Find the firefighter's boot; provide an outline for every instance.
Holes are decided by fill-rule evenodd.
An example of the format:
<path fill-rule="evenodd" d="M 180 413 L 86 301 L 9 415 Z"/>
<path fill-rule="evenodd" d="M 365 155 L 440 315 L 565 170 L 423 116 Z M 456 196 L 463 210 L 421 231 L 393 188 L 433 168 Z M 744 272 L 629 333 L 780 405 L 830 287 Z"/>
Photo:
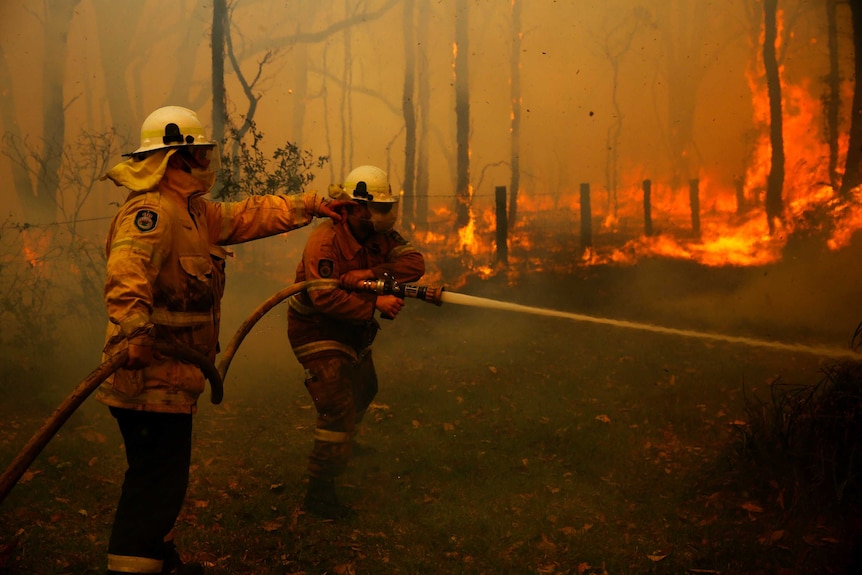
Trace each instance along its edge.
<path fill-rule="evenodd" d="M 334 480 L 311 477 L 309 480 L 308 489 L 302 506 L 302 510 L 322 518 L 336 520 L 349 518 L 355 516 L 355 512 L 349 505 L 343 504 L 339 501 L 335 493 Z"/>
<path fill-rule="evenodd" d="M 173 542 L 166 542 L 164 565 L 163 566 L 162 575 L 203 575 L 204 571 L 203 566 L 199 563 L 195 562 L 183 563 L 179 554 Z"/>

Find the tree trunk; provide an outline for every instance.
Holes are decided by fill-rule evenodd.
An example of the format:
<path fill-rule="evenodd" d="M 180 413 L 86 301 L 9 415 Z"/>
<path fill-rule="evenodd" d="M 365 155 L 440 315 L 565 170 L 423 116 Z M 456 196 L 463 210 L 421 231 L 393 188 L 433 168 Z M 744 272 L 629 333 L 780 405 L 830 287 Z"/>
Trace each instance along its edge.
<path fill-rule="evenodd" d="M 512 116 L 511 121 L 511 169 L 508 217 L 509 226 L 514 226 L 517 215 L 517 204 L 520 181 L 520 136 L 521 114 L 521 94 L 520 75 L 521 63 L 520 58 L 522 38 L 521 22 L 522 10 L 522 0 L 512 0 L 512 49 L 510 63 L 510 92 Z"/>
<path fill-rule="evenodd" d="M 635 11 L 632 17 L 624 17 L 611 29 L 606 30 L 604 40 L 603 50 L 612 68 L 611 96 L 610 101 L 613 109 L 612 120 L 607 132 L 606 149 L 606 163 L 605 167 L 606 187 L 608 194 L 607 211 L 616 217 L 618 210 L 618 200 L 617 196 L 618 188 L 620 155 L 620 146 L 623 115 L 618 95 L 620 72 L 623 58 L 629 51 L 634 38 L 639 28 L 641 17 L 639 12 Z"/>
<path fill-rule="evenodd" d="M 44 31 L 45 56 L 42 69 L 43 89 L 42 114 L 43 121 L 42 142 L 43 147 L 36 173 L 36 182 L 35 193 L 32 188 L 18 190 L 19 194 L 30 194 L 22 204 L 29 205 L 30 213 L 24 215 L 32 222 L 49 222 L 53 220 L 56 213 L 59 184 L 58 174 L 61 166 L 65 141 L 65 116 L 64 85 L 68 29 L 79 0 L 58 0 L 46 9 Z"/>
<path fill-rule="evenodd" d="M 827 134 L 829 149 L 829 182 L 834 191 L 839 189 L 839 177 L 837 170 L 839 147 L 838 143 L 839 135 L 840 79 L 838 44 L 837 0 L 826 0 L 827 26 L 829 59 L 828 90 L 826 97 Z"/>
<path fill-rule="evenodd" d="M 617 194 L 620 150 L 620 142 L 622 119 L 622 113 L 619 103 L 618 93 L 620 58 L 618 54 L 611 59 L 613 72 L 611 102 L 614 111 L 612 124 L 608 127 L 606 146 L 606 164 L 605 168 L 606 188 L 608 194 L 606 211 L 616 217 L 618 209 Z"/>
<path fill-rule="evenodd" d="M 225 125 L 227 117 L 227 106 L 225 82 L 225 38 L 228 23 L 227 0 L 213 0 L 213 11 L 211 40 L 212 78 L 212 139 L 223 143 L 225 135 Z"/>
<path fill-rule="evenodd" d="M 851 114 L 851 123 L 847 155 L 845 161 L 845 170 L 841 186 L 841 193 L 846 195 L 854 188 L 862 183 L 862 91 L 859 80 L 862 76 L 862 34 L 862 6 L 858 0 L 850 0 L 851 19 L 853 24 L 853 42 L 855 50 L 854 67 L 856 81 L 853 98 Z"/>
<path fill-rule="evenodd" d="M 341 152 L 342 166 L 341 181 L 353 167 L 352 100 L 352 50 L 351 46 L 352 36 L 350 27 L 345 27 L 343 33 L 343 87 L 341 105 Z M 345 0 L 344 9 L 346 15 L 351 12 L 350 0 Z"/>
<path fill-rule="evenodd" d="M 308 54 L 308 45 L 305 43 L 298 43 L 295 47 L 295 60 L 297 67 L 292 97 L 292 123 L 291 138 L 294 143 L 301 148 L 303 147 L 304 131 L 304 126 L 309 95 L 308 66 L 309 59 Z"/>
<path fill-rule="evenodd" d="M 189 8 L 184 8 L 188 13 L 181 16 L 189 25 L 185 26 L 184 36 L 177 35 L 179 42 L 173 49 L 173 60 L 176 66 L 172 79 L 165 79 L 169 90 L 165 98 L 165 102 L 172 103 L 186 107 L 196 111 L 212 102 L 212 94 L 210 89 L 196 89 L 189 80 L 194 77 L 198 61 L 197 56 L 202 33 L 206 32 L 206 22 L 210 21 L 212 14 L 202 1 L 201 3 L 191 3 Z M 144 85 L 150 89 L 148 80 Z M 193 22 L 202 22 L 198 25 L 192 25 Z M 182 6 L 179 2 L 176 6 Z M 225 29 L 226 34 L 230 31 Z"/>
<path fill-rule="evenodd" d="M 415 80 L 415 55 L 414 22 L 415 0 L 405 0 L 403 7 L 403 25 L 405 60 L 405 70 L 402 97 L 402 109 L 405 125 L 405 151 L 402 206 L 402 218 L 405 225 L 410 226 L 414 220 L 414 193 L 416 146 L 416 117 L 414 100 Z"/>
<path fill-rule="evenodd" d="M 767 181 L 767 186 L 765 206 L 770 233 L 774 233 L 776 220 L 781 221 L 783 217 L 783 201 L 782 196 L 784 179 L 785 161 L 783 142 L 782 96 L 775 44 L 777 32 L 776 20 L 777 4 L 778 0 L 764 0 L 764 37 L 763 56 L 770 107 L 770 141 L 772 150 L 771 157 L 771 166 Z"/>
<path fill-rule="evenodd" d="M 127 78 L 131 69 L 136 72 L 135 64 L 138 60 L 133 55 L 137 47 L 129 40 L 133 33 L 131 24 L 138 25 L 144 2 L 121 3 L 114 0 L 94 0 L 94 12 L 98 32 L 96 37 L 105 78 Z M 124 139 L 127 135 L 131 139 L 129 152 L 138 147 L 141 123 L 148 112 L 132 109 L 132 103 L 139 99 L 131 96 L 127 82 L 114 82 L 103 96 L 108 106 L 113 127 Z"/>
<path fill-rule="evenodd" d="M 21 204 L 22 215 L 25 219 L 31 210 L 30 204 L 33 197 L 31 183 L 27 166 L 13 158 L 10 147 L 20 145 L 23 141 L 23 135 L 19 124 L 13 89 L 12 77 L 9 70 L 2 43 L 0 43 L 0 118 L 5 129 L 2 142 L 5 154 L 10 156 L 11 162 L 12 184 Z"/>
<path fill-rule="evenodd" d="M 417 149 L 416 186 L 416 204 L 414 218 L 415 224 L 428 225 L 429 165 L 428 135 L 430 127 L 429 120 L 431 93 L 427 52 L 429 34 L 428 15 L 430 11 L 429 0 L 419 0 L 417 35 L 417 43 L 420 48 L 418 64 L 418 101 L 419 125 Z"/>
<path fill-rule="evenodd" d="M 456 49 L 455 60 L 455 94 L 457 159 L 456 202 L 456 226 L 458 230 L 465 228 L 469 224 L 471 204 L 470 176 L 469 139 L 470 115 L 469 88 L 469 8 L 467 0 L 456 0 L 456 18 L 455 34 Z"/>
<path fill-rule="evenodd" d="M 671 170 L 671 194 L 684 187 L 689 180 L 699 176 L 694 138 L 694 124 L 699 87 L 710 64 L 703 56 L 701 45 L 710 23 L 700 17 L 698 3 L 658 0 L 657 20 L 662 36 L 665 58 L 664 70 L 667 80 L 668 141 L 670 149 Z"/>

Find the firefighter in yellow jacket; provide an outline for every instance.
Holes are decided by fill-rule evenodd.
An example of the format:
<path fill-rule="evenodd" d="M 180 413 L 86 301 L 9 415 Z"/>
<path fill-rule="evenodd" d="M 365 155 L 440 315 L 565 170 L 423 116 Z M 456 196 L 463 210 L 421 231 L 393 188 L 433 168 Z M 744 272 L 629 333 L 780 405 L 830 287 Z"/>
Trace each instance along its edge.
<path fill-rule="evenodd" d="M 402 308 L 404 301 L 393 295 L 377 295 L 354 290 L 366 279 L 382 279 L 386 273 L 399 282 L 417 281 L 425 272 L 424 257 L 393 228 L 397 218 L 397 197 L 392 194 L 386 172 L 374 166 L 361 166 L 351 171 L 343 185 L 329 189 L 332 197 L 353 200 L 343 222 L 323 221 L 310 235 L 296 273 L 296 282 L 307 282 L 307 289 L 288 299 L 288 336 L 295 355 L 306 370 L 306 385 L 317 411 L 313 446 L 308 465 L 309 485 L 303 504 L 304 511 L 332 520 L 353 516 L 353 509 L 336 498 L 334 481 L 347 467 L 356 427 L 379 389 L 371 352 L 371 345 L 379 328 L 375 313 L 392 320 Z"/>
<path fill-rule="evenodd" d="M 109 321 L 104 352 L 106 357 L 128 349 L 128 362 L 99 388 L 96 399 L 109 406 L 123 437 L 128 465 L 108 547 L 107 573 L 203 573 L 200 563 L 183 563 L 173 543 L 173 528 L 187 491 L 191 453 L 192 417 L 206 381 L 198 367 L 152 353 L 154 341 L 183 344 L 214 360 L 217 353 L 221 298 L 224 290 L 225 245 L 236 244 L 292 230 L 310 223 L 315 215 L 340 219 L 345 202 L 333 202 L 313 194 L 255 196 L 236 203 L 218 203 L 203 198 L 215 182 L 217 153 L 215 142 L 209 140 L 195 112 L 179 106 L 167 106 L 154 111 L 142 124 L 140 147 L 105 176 L 130 191 L 110 226 L 107 242 L 107 270 L 104 294 Z"/>

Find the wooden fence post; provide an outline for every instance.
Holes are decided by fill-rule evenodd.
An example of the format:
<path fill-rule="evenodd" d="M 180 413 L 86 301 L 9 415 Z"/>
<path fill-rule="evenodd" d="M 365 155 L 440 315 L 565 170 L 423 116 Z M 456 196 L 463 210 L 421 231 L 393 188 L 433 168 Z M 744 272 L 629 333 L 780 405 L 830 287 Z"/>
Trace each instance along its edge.
<path fill-rule="evenodd" d="M 589 183 L 580 183 L 580 201 L 581 223 L 580 229 L 581 247 L 584 250 L 593 247 L 592 238 L 592 229 L 591 222 L 592 218 L 591 211 L 590 188 Z"/>
<path fill-rule="evenodd" d="M 701 234 L 700 219 L 699 192 L 699 179 L 691 179 L 689 183 L 689 194 L 691 213 L 692 232 L 699 238 Z"/>
<path fill-rule="evenodd" d="M 643 196 L 644 229 L 645 236 L 650 237 L 653 235 L 653 230 L 651 214 L 651 180 L 647 179 L 642 182 Z"/>
<path fill-rule="evenodd" d="M 496 186 L 495 191 L 496 219 L 496 253 L 497 263 L 508 267 L 508 246 L 507 241 L 508 231 L 506 186 Z"/>

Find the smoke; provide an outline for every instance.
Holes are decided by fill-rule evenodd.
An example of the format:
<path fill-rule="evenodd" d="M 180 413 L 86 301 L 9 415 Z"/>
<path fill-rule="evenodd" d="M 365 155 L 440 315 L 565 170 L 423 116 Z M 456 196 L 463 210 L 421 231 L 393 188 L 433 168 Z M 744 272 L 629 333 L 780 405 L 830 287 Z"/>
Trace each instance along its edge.
<path fill-rule="evenodd" d="M 845 348 L 862 316 L 857 288 L 862 277 L 854 261 L 858 258 L 860 247 L 858 241 L 842 252 L 832 252 L 818 242 L 787 249 L 783 260 L 766 266 L 710 268 L 687 262 L 668 260 L 646 260 L 610 275 L 617 276 L 612 296 L 601 302 L 601 311 L 610 315 L 636 318 L 673 327 L 700 329 L 731 335 L 759 337 L 792 343 L 796 342 Z"/>

